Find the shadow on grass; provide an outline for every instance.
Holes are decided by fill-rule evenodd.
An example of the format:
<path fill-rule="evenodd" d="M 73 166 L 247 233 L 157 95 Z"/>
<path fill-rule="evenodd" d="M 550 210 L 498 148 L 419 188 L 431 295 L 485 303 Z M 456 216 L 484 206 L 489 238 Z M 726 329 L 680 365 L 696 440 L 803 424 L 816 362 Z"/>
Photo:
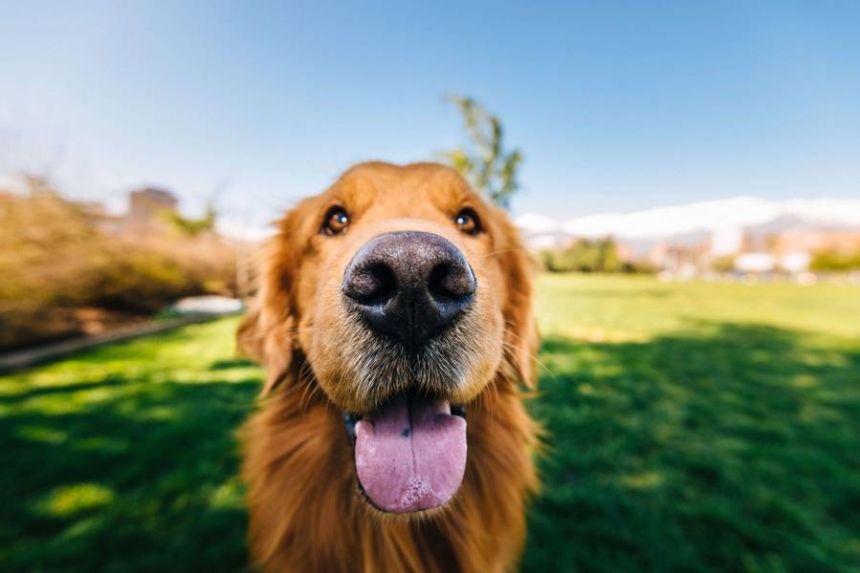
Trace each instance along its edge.
<path fill-rule="evenodd" d="M 544 341 L 542 359 L 552 373 L 541 378 L 541 394 L 530 406 L 549 431 L 550 454 L 542 460 L 543 494 L 532 507 L 524 569 L 531 571 L 666 571 L 784 570 L 847 571 L 860 566 L 860 349 L 819 342 L 794 332 L 767 327 L 723 324 L 701 326 L 696 335 L 658 338 L 645 343 L 597 344 L 552 337 Z"/>
<path fill-rule="evenodd" d="M 245 535 L 246 523 L 242 488 L 236 476 L 239 458 L 235 432 L 252 408 L 260 381 L 251 378 L 224 382 L 187 383 L 113 378 L 105 384 L 88 383 L 30 390 L 16 400 L 41 400 L 38 408 L 22 408 L 0 419 L 0 497 L 3 517 L 0 521 L 0 551 L 3 570 L 90 571 L 237 571 L 246 567 Z"/>
<path fill-rule="evenodd" d="M 233 358 L 235 359 L 220 360 L 216 361 L 210 366 L 209 370 L 213 371 L 228 370 L 239 367 L 245 367 L 254 366 L 253 362 L 244 358 Z"/>

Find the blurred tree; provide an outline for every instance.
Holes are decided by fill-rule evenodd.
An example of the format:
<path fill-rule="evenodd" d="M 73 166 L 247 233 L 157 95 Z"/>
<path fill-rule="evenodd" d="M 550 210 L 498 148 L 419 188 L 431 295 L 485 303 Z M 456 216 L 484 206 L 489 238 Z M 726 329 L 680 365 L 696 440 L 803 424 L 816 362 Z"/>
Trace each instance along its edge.
<path fill-rule="evenodd" d="M 204 233 L 214 233 L 216 229 L 219 212 L 215 207 L 219 199 L 231 186 L 231 182 L 228 177 L 216 185 L 212 191 L 206 204 L 206 209 L 204 215 L 199 218 L 190 218 L 184 217 L 176 211 L 171 211 L 168 215 L 169 221 L 182 233 L 189 236 L 194 237 Z"/>
<path fill-rule="evenodd" d="M 735 261 L 735 255 L 723 255 L 714 258 L 709 265 L 711 270 L 721 273 L 728 273 L 734 271 Z"/>
<path fill-rule="evenodd" d="M 217 220 L 217 213 L 211 201 L 206 207 L 206 211 L 202 217 L 198 218 L 188 218 L 175 211 L 169 211 L 167 214 L 168 219 L 178 230 L 187 235 L 192 236 L 196 236 L 204 232 L 214 231 Z"/>
<path fill-rule="evenodd" d="M 608 273 L 617 272 L 649 272 L 645 266 L 640 267 L 634 264 L 622 262 L 619 257 L 617 245 L 612 236 L 600 239 L 592 240 L 582 239 L 574 242 L 564 249 L 544 251 L 540 256 L 542 263 L 547 270 L 554 272 L 567 272 L 571 271 Z"/>
<path fill-rule="evenodd" d="M 618 272 L 622 266 L 618 253 L 617 245 L 613 237 L 609 236 L 604 239 L 596 241 L 595 245 L 597 252 L 597 260 L 596 271 L 601 272 Z"/>
<path fill-rule="evenodd" d="M 511 196 L 519 189 L 517 173 L 524 156 L 516 149 L 506 151 L 503 144 L 503 128 L 499 117 L 488 112 L 482 105 L 472 98 L 455 95 L 446 95 L 445 99 L 460 108 L 471 141 L 466 148 L 459 148 L 442 154 L 447 162 L 456 169 L 479 191 L 493 202 L 505 209 L 509 209 Z"/>
<path fill-rule="evenodd" d="M 846 251 L 826 250 L 814 253 L 810 265 L 810 270 L 822 272 L 842 272 L 860 269 L 860 250 L 854 252 Z"/>

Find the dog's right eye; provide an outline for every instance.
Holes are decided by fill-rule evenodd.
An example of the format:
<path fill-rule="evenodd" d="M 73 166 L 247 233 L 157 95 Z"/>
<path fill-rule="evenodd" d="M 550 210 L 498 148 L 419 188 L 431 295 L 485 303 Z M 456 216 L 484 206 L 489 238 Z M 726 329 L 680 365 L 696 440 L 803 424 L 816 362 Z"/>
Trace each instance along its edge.
<path fill-rule="evenodd" d="M 341 207 L 332 207 L 327 213 L 321 231 L 328 235 L 336 235 L 344 232 L 349 225 L 350 221 L 349 216 L 345 210 Z"/>
<path fill-rule="evenodd" d="M 469 235 L 476 235 L 482 231 L 480 221 L 474 210 L 470 208 L 465 208 L 459 212 L 455 218 L 455 222 L 457 225 L 459 230 Z"/>

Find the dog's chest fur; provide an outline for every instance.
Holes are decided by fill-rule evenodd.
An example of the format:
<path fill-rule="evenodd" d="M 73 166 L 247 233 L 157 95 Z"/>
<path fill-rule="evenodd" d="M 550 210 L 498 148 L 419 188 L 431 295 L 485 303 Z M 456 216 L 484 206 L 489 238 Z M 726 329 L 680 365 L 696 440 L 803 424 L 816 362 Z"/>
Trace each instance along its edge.
<path fill-rule="evenodd" d="M 530 452 L 533 428 L 518 394 L 507 380 L 499 378 L 469 415 L 468 464 L 462 489 L 448 507 L 417 517 L 392 516 L 373 511 L 360 497 L 356 487 L 352 450 L 339 415 L 318 397 L 311 396 L 296 384 L 288 385 L 269 399 L 244 429 L 246 456 L 243 472 L 249 488 L 251 559 L 265 571 L 440 571 L 505 571 L 515 568 L 525 536 L 523 505 L 537 482 Z"/>

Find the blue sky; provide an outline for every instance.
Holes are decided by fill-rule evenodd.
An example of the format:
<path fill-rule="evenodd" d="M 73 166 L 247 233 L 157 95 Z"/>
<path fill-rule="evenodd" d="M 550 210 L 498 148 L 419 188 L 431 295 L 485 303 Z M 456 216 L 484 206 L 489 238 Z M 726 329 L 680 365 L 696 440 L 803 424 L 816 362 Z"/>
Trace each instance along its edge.
<path fill-rule="evenodd" d="M 37 0 L 0 6 L 0 174 L 22 169 L 50 172 L 64 189 L 80 197 L 117 201 L 129 187 L 151 182 L 176 190 L 191 213 L 218 189 L 221 209 L 255 223 L 269 219 L 297 198 L 323 190 L 339 172 L 358 160 L 381 159 L 402 162 L 427 159 L 466 140 L 456 109 L 443 103 L 442 93 L 471 94 L 503 118 L 509 141 L 527 156 L 520 175 L 524 188 L 513 204 L 514 212 L 536 211 L 560 218 L 742 195 L 770 198 L 860 197 L 860 2 L 532 2 L 528 3 L 398 2 L 51 2 Z"/>

